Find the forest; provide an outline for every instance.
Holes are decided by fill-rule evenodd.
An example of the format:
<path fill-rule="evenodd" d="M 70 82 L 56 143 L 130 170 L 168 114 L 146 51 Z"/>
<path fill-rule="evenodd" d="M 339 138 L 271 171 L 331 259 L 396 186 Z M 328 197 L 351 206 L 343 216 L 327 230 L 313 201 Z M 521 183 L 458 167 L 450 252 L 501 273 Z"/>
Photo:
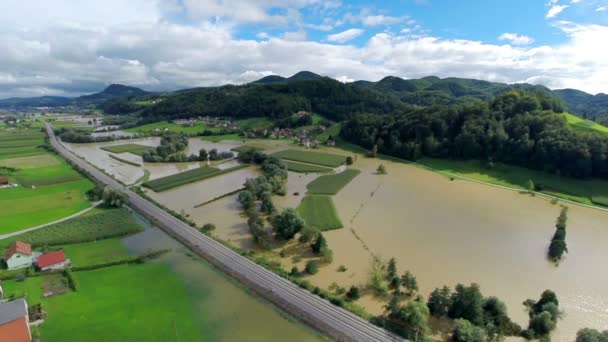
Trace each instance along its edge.
<path fill-rule="evenodd" d="M 498 161 L 577 178 L 608 178 L 608 162 L 606 154 L 608 146 L 608 137 L 597 133 L 575 131 L 568 127 L 565 118 L 557 113 L 564 109 L 542 93 L 527 93 L 511 90 L 488 101 L 471 100 L 463 104 L 450 106 L 438 105 L 422 108 L 410 108 L 402 114 L 380 116 L 367 114 L 356 115 L 343 126 L 341 133 L 343 139 L 381 153 L 411 160 L 416 160 L 425 156 L 440 158 L 463 159 L 479 159 L 487 161 L 487 166 L 492 168 L 492 163 Z"/>

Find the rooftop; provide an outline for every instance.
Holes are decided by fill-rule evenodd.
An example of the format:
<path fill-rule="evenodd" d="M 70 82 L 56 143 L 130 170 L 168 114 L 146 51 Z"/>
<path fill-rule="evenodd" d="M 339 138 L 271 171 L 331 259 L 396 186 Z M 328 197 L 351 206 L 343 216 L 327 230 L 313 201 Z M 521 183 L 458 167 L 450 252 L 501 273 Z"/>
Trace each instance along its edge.
<path fill-rule="evenodd" d="M 8 259 L 14 255 L 15 253 L 19 253 L 27 255 L 31 255 L 32 254 L 31 245 L 20 241 L 15 241 L 9 248 L 5 254 L 5 258 Z"/>
<path fill-rule="evenodd" d="M 43 255 L 38 258 L 37 262 L 37 266 L 41 268 L 42 268 L 62 262 L 66 260 L 64 251 L 63 250 L 60 250 L 52 252 Z"/>
<path fill-rule="evenodd" d="M 4 303 L 0 304 L 0 325 L 13 321 L 20 318 L 28 316 L 27 307 L 27 302 L 23 299 L 16 299 L 18 300 L 11 301 Z M 4 340 L 0 336 L 0 340 Z"/>

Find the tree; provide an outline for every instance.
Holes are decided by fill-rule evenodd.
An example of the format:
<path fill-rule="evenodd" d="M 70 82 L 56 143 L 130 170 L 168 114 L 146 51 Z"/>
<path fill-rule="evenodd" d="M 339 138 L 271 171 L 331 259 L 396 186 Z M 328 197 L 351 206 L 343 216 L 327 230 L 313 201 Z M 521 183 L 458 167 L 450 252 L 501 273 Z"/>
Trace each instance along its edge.
<path fill-rule="evenodd" d="M 203 148 L 199 150 L 199 161 L 207 161 L 208 159 L 208 154 L 206 150 L 206 149 Z"/>
<path fill-rule="evenodd" d="M 238 200 L 242 207 L 246 210 L 253 207 L 255 203 L 255 197 L 252 192 L 247 190 L 244 190 L 240 192 L 238 196 Z"/>
<path fill-rule="evenodd" d="M 360 291 L 358 287 L 353 285 L 350 288 L 346 294 L 346 297 L 347 299 L 352 301 L 357 300 L 360 298 Z"/>
<path fill-rule="evenodd" d="M 215 230 L 216 229 L 215 225 L 211 223 L 208 223 L 204 225 L 201 230 L 204 232 L 210 232 Z"/>
<path fill-rule="evenodd" d="M 451 299 L 451 305 L 448 311 L 448 316 L 454 319 L 463 318 L 480 327 L 484 322 L 483 301 L 483 297 L 477 284 L 474 283 L 467 287 L 461 284 L 457 285 Z"/>
<path fill-rule="evenodd" d="M 398 277 L 397 270 L 396 260 L 393 256 L 393 258 L 389 259 L 387 266 L 387 280 L 389 280 L 389 281 L 394 278 Z"/>
<path fill-rule="evenodd" d="M 305 272 L 310 275 L 313 275 L 317 273 L 318 271 L 318 262 L 314 260 L 310 260 L 306 263 L 305 268 Z"/>
<path fill-rule="evenodd" d="M 467 320 L 463 319 L 458 319 L 455 321 L 455 325 L 452 336 L 452 342 L 482 342 L 486 341 L 486 337 L 483 329 L 474 325 Z"/>
<path fill-rule="evenodd" d="M 261 194 L 261 206 L 260 210 L 266 214 L 270 214 L 274 212 L 275 208 L 272 199 L 272 195 L 270 192 L 266 191 Z"/>
<path fill-rule="evenodd" d="M 119 190 L 112 189 L 108 186 L 104 188 L 102 195 L 102 199 L 105 206 L 110 207 L 121 207 L 128 202 L 128 198 L 127 194 Z"/>
<path fill-rule="evenodd" d="M 404 324 L 403 331 L 405 337 L 415 341 L 424 340 L 425 337 L 429 330 L 428 322 L 430 314 L 426 304 L 421 300 L 418 299 L 408 302 L 406 306 L 402 307 L 399 312 L 398 319 Z"/>
<path fill-rule="evenodd" d="M 351 156 L 347 156 L 346 159 L 346 164 L 348 165 L 352 165 L 353 163 L 353 157 Z"/>
<path fill-rule="evenodd" d="M 601 332 L 597 330 L 588 328 L 583 328 L 577 332 L 576 338 L 575 342 L 608 342 L 608 330 Z"/>
<path fill-rule="evenodd" d="M 378 154 L 378 145 L 376 144 L 374 144 L 372 148 L 371 155 L 372 158 L 377 158 Z"/>
<path fill-rule="evenodd" d="M 418 286 L 416 278 L 410 271 L 406 271 L 401 277 L 401 283 L 406 290 L 407 291 L 407 295 L 410 296 L 414 293 L 418 291 Z"/>
<path fill-rule="evenodd" d="M 319 232 L 315 241 L 311 246 L 312 251 L 316 254 L 320 254 L 324 249 L 327 249 L 327 244 L 326 240 L 323 235 Z"/>
<path fill-rule="evenodd" d="M 451 289 L 445 285 L 442 289 L 437 288 L 431 292 L 427 304 L 429 308 L 431 315 L 438 317 L 442 317 L 447 315 L 449 309 L 451 304 Z"/>
<path fill-rule="evenodd" d="M 387 174 L 387 172 L 386 167 L 382 164 L 380 164 L 377 169 L 377 173 L 381 175 L 383 175 Z"/>
<path fill-rule="evenodd" d="M 537 301 L 529 299 L 524 302 L 524 303 L 528 308 L 530 319 L 528 328 L 524 333 L 524 337 L 529 338 L 540 338 L 548 335 L 556 327 L 557 321 L 562 315 L 559 309 L 559 301 L 554 291 L 546 290 L 541 294 L 541 298 Z"/>
<path fill-rule="evenodd" d="M 529 179 L 526 183 L 526 188 L 529 192 L 533 192 L 535 189 L 535 185 L 533 181 L 534 180 Z"/>
<path fill-rule="evenodd" d="M 277 215 L 273 217 L 272 221 L 272 225 L 277 235 L 277 237 L 283 240 L 288 240 L 292 239 L 295 235 L 297 233 L 304 228 L 305 224 L 304 220 L 300 217 L 296 210 L 292 208 L 286 208 L 282 213 Z"/>

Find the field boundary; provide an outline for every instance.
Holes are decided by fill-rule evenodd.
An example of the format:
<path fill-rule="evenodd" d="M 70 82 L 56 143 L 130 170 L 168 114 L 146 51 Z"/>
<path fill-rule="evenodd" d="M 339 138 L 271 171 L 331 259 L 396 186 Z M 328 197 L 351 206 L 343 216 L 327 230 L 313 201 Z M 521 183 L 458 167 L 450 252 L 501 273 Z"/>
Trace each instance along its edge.
<path fill-rule="evenodd" d="M 126 164 L 137 167 L 142 167 L 142 165 L 138 163 L 121 158 L 115 155 L 110 153 L 109 155 L 110 157 L 111 158 Z"/>

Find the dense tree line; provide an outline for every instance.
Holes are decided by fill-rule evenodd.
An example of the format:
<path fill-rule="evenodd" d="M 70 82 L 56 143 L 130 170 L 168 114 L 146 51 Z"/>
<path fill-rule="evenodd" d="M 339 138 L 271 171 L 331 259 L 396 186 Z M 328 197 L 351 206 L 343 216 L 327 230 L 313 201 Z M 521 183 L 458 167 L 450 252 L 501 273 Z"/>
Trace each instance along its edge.
<path fill-rule="evenodd" d="M 563 206 L 561 210 L 555 226 L 556 230 L 552 238 L 548 251 L 548 255 L 551 260 L 555 262 L 559 261 L 562 257 L 564 252 L 568 251 L 565 239 L 566 239 L 566 231 L 567 217 L 568 207 Z"/>
<path fill-rule="evenodd" d="M 55 129 L 55 133 L 62 141 L 72 143 L 88 143 L 103 142 L 112 141 L 117 138 L 110 136 L 100 136 L 96 137 L 92 136 L 91 132 L 89 131 L 82 130 L 70 128 L 59 128 Z"/>
<path fill-rule="evenodd" d="M 550 290 L 546 290 L 541 294 L 541 298 L 537 301 L 530 299 L 526 300 L 523 304 L 527 307 L 530 319 L 528 329 L 522 332 L 522 336 L 527 339 L 541 339 L 545 338 L 555 329 L 558 320 L 562 318 L 563 314 L 559 308 L 559 301 L 556 294 Z"/>
<path fill-rule="evenodd" d="M 597 330 L 588 328 L 585 328 L 578 331 L 576 338 L 576 342 L 608 342 L 608 329 L 601 332 Z"/>
<path fill-rule="evenodd" d="M 562 116 L 555 114 L 552 102 L 537 94 L 514 92 L 500 95 L 490 102 L 477 101 L 455 106 L 437 106 L 407 110 L 403 114 L 382 116 L 361 114 L 346 122 L 340 134 L 343 138 L 371 150 L 375 146 L 378 152 L 411 160 L 415 160 L 425 156 L 444 158 L 465 159 L 473 158 L 485 160 L 489 162 L 498 161 L 578 178 L 597 177 L 608 178 L 608 137 L 600 134 L 581 132 L 570 129 Z"/>
<path fill-rule="evenodd" d="M 155 118 L 159 120 L 173 118 L 186 118 L 200 116 L 220 116 L 240 118 L 245 117 L 261 117 L 282 118 L 287 117 L 299 111 L 315 112 L 333 120 L 342 120 L 348 118 L 354 113 L 360 113 L 369 112 L 382 114 L 394 112 L 404 106 L 397 100 L 373 90 L 362 88 L 352 84 L 346 84 L 327 78 L 322 79 L 293 82 L 281 84 L 251 84 L 239 86 L 230 85 L 221 87 L 193 89 L 176 93 L 160 102 L 143 110 L 142 115 L 148 118 Z"/>

